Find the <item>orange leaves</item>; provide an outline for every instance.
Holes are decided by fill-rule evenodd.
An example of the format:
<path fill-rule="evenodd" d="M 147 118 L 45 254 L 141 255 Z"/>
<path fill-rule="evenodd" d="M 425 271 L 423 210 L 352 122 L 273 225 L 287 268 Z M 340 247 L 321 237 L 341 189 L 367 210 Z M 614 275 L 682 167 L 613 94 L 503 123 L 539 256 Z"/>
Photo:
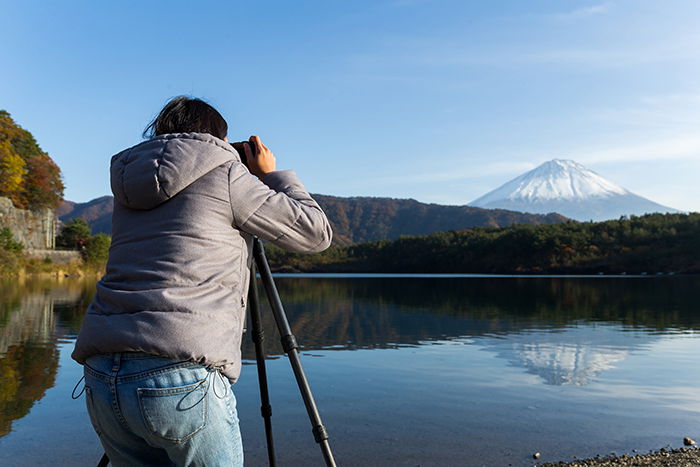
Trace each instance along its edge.
<path fill-rule="evenodd" d="M 5 196 L 11 199 L 16 207 L 37 210 L 45 208 L 55 209 L 62 199 L 64 187 L 61 177 L 60 169 L 48 155 L 43 152 L 30 132 L 22 128 L 15 123 L 8 112 L 0 110 L 0 196 Z"/>
<path fill-rule="evenodd" d="M 11 199 L 15 205 L 21 204 L 21 199 L 24 177 L 26 173 L 24 160 L 18 155 L 8 140 L 0 140 L 0 196 L 4 196 Z"/>

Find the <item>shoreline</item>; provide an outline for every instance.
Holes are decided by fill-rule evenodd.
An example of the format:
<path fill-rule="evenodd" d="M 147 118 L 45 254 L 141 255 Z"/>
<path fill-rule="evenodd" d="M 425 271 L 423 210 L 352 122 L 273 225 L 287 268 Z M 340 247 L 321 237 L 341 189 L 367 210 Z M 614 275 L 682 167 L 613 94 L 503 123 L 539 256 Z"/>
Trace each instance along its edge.
<path fill-rule="evenodd" d="M 700 466 L 700 449 L 696 446 L 687 447 L 671 449 L 672 448 L 664 448 L 644 454 L 629 454 L 602 456 L 598 456 L 585 459 L 578 459 L 571 461 L 566 461 L 541 463 L 535 463 L 534 467 L 640 467 L 644 466 L 667 467 L 693 467 Z"/>
<path fill-rule="evenodd" d="M 12 279 L 41 278 L 48 279 L 81 278 L 94 276 L 99 278 L 105 271 L 105 265 L 97 266 L 87 265 L 83 263 L 55 264 L 48 264 L 37 262 L 33 262 L 21 266 L 13 270 L 0 272 L 0 279 Z"/>
<path fill-rule="evenodd" d="M 404 273 L 388 272 L 384 273 L 376 272 L 290 272 L 283 269 L 274 269 L 273 267 L 272 272 L 275 277 L 297 277 L 320 278 L 345 277 L 386 278 L 390 277 L 403 278 L 592 278 L 618 278 L 622 279 L 627 278 L 662 278 L 682 276 L 696 276 L 699 274 L 689 273 L 639 274 L 553 274 L 549 273 L 535 274 L 527 274 L 505 273 L 501 274 L 481 273 Z"/>

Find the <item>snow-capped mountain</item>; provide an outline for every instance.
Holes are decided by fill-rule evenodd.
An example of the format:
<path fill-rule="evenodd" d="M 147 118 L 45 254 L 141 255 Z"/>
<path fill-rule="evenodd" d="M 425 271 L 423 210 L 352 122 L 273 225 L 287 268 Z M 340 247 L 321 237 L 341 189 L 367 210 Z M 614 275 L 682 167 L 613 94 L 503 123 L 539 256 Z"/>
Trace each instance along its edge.
<path fill-rule="evenodd" d="M 577 220 L 585 221 L 592 220 L 597 221 L 618 218 L 623 215 L 641 215 L 654 212 L 678 212 L 677 210 L 664 206 L 632 193 L 624 188 L 588 169 L 575 161 L 555 159 L 545 163 L 471 202 L 470 205 L 483 208 L 495 208 L 534 213 L 545 213 L 556 212 Z"/>

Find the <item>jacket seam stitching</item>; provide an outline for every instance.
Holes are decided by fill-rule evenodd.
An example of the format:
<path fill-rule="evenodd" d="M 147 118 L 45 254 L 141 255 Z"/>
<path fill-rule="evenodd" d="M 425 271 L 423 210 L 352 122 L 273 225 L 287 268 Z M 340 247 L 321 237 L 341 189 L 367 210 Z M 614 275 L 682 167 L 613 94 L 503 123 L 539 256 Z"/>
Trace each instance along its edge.
<path fill-rule="evenodd" d="M 121 161 L 121 177 L 120 175 L 122 189 L 122 193 L 127 205 L 130 204 L 129 199 L 126 193 L 126 182 L 125 177 L 126 165 L 131 154 L 133 150 L 133 146 Z"/>
<path fill-rule="evenodd" d="M 242 226 L 246 223 L 254 216 L 256 212 L 262 208 L 262 206 L 271 198 L 267 198 L 259 205 L 254 209 L 253 209 L 251 213 L 244 221 L 236 225 Z M 285 194 L 282 192 L 278 192 L 276 193 L 281 193 Z"/>
<path fill-rule="evenodd" d="M 320 245 L 326 240 L 325 238 L 321 238 L 321 240 L 309 249 L 311 249 L 311 250 L 315 249 Z"/>
<path fill-rule="evenodd" d="M 166 144 L 161 147 L 159 157 L 155 161 L 156 165 L 156 169 L 155 178 L 156 183 L 157 191 L 164 193 L 166 198 L 171 198 L 167 192 L 161 184 L 160 179 L 160 173 L 161 163 L 164 157 Z"/>
<path fill-rule="evenodd" d="M 235 163 L 231 163 L 229 166 L 227 178 L 228 178 L 228 185 L 227 183 L 228 194 L 229 204 L 233 220 L 234 225 L 239 225 L 236 219 L 236 214 L 234 213 L 233 204 L 231 197 L 231 174 L 234 164 Z"/>
<path fill-rule="evenodd" d="M 200 317 L 217 319 L 220 315 L 218 312 L 208 313 L 198 310 L 173 308 L 169 309 L 149 309 L 145 310 L 141 309 L 128 311 L 122 310 L 117 313 L 110 313 L 100 312 L 95 310 L 94 303 L 86 313 L 97 316 L 119 316 L 132 315 L 136 313 L 148 312 L 155 313 L 184 313 Z"/>
<path fill-rule="evenodd" d="M 300 210 L 297 216 L 292 224 L 290 224 L 289 229 L 292 230 L 298 223 L 302 216 L 303 212 Z M 276 241 L 288 235 L 286 234 L 288 233 L 283 232 L 278 236 L 276 237 L 274 241 Z"/>

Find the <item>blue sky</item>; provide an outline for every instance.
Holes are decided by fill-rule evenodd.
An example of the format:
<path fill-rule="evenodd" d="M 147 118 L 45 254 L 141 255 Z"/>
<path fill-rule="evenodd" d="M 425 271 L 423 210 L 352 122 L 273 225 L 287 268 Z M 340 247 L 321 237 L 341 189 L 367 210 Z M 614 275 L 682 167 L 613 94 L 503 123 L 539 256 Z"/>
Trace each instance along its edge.
<path fill-rule="evenodd" d="M 447 204 L 465 204 L 523 172 L 553 158 L 572 158 L 636 193 L 677 209 L 700 210 L 700 1 L 564 1 L 432 1 L 410 0 L 364 1 L 167 2 L 21 1 L 0 0 L 3 45 L 0 49 L 0 106 L 31 132 L 63 169 L 67 199 L 82 202 L 109 193 L 108 164 L 112 154 L 139 142 L 143 128 L 169 98 L 182 93 L 202 97 L 219 109 L 229 123 L 229 139 L 242 139 L 257 133 L 275 153 L 280 168 L 297 170 L 309 191 L 342 196 L 390 196 Z"/>

